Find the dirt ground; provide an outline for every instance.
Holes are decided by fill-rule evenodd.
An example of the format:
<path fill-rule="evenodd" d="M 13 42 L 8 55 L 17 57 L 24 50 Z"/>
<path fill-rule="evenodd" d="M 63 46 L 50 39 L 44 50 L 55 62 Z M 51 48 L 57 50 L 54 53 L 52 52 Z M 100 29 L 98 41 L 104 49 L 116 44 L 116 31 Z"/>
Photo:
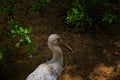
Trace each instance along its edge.
<path fill-rule="evenodd" d="M 20 22 L 24 21 L 25 25 L 30 26 L 32 26 L 33 31 L 32 32 L 31 36 L 33 40 L 33 42 L 36 46 L 38 48 L 38 52 L 37 53 L 33 53 L 33 55 L 30 59 L 30 57 L 20 53 L 22 53 L 22 51 L 18 50 L 19 51 L 14 51 L 13 50 L 14 54 L 7 54 L 7 50 L 6 52 L 7 56 L 6 57 L 6 65 L 3 66 L 1 73 L 3 74 L 2 79 L 3 80 L 25 80 L 26 77 L 40 64 L 46 61 L 51 59 L 52 55 L 52 53 L 47 46 L 47 39 L 50 34 L 54 33 L 58 34 L 65 39 L 68 44 L 72 47 L 75 52 L 73 53 L 65 49 L 63 49 L 64 55 L 64 62 L 63 71 L 61 75 L 58 80 L 120 80 L 120 21 L 120 16 L 119 14 L 118 19 L 115 24 L 109 26 L 108 25 L 106 29 L 97 31 L 95 34 L 85 33 L 74 33 L 71 28 L 68 27 L 64 22 L 65 15 L 66 11 L 66 4 L 70 1 L 68 0 L 62 0 L 58 1 L 56 0 L 47 5 L 46 10 L 41 13 L 37 16 L 32 12 L 25 10 L 24 11 L 24 6 L 29 7 L 30 2 L 25 2 L 21 4 L 25 5 L 19 8 L 23 11 L 21 13 L 15 16 L 15 20 L 19 21 Z M 120 15 L 120 3 L 113 3 L 113 7 Z M 0 24 L 3 25 L 5 24 Z"/>

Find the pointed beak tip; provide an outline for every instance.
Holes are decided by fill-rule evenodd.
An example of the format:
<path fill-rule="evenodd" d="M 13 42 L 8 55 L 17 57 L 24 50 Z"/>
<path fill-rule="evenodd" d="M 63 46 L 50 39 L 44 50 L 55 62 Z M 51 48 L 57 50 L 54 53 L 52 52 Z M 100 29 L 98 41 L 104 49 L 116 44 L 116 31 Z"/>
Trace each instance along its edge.
<path fill-rule="evenodd" d="M 72 52 L 73 53 L 75 53 L 73 49 Z"/>
<path fill-rule="evenodd" d="M 69 49 L 73 54 L 74 52 L 74 51 L 64 40 L 60 38 L 59 42 L 65 47 Z"/>

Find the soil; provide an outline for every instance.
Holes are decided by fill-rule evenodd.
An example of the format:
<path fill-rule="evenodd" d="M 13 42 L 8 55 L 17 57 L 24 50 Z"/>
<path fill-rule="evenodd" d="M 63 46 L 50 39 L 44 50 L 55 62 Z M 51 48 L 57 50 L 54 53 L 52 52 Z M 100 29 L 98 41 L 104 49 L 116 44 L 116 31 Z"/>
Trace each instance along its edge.
<path fill-rule="evenodd" d="M 59 34 L 62 38 L 64 38 L 67 43 L 68 44 L 72 47 L 75 52 L 73 53 L 65 49 L 63 49 L 64 55 L 64 62 L 63 71 L 58 80 L 120 80 L 120 28 L 120 24 L 119 19 L 120 21 L 120 15 L 118 15 L 116 23 L 112 24 L 108 26 L 103 30 L 97 30 L 95 34 L 87 33 L 77 33 L 73 32 L 71 28 L 70 28 L 65 24 L 64 20 L 66 11 L 67 11 L 67 3 L 71 2 L 68 0 L 61 0 L 59 1 L 55 0 L 46 6 L 45 11 L 40 12 L 40 15 L 36 15 L 32 12 L 24 9 L 24 7 L 29 7 L 31 3 L 32 2 L 24 1 L 17 5 L 24 5 L 20 7 L 21 12 L 20 10 L 19 14 L 15 15 L 14 18 L 20 23 L 25 23 L 26 26 L 32 26 L 32 32 L 30 35 L 33 41 L 33 42 L 38 49 L 38 53 L 32 53 L 32 57 L 30 57 L 22 53 L 24 51 L 22 51 L 18 49 L 14 51 L 11 51 L 14 53 L 10 54 L 6 54 L 10 52 L 6 52 L 5 60 L 6 64 L 2 66 L 1 71 L 1 80 L 25 80 L 26 77 L 40 64 L 46 61 L 51 59 L 52 55 L 52 53 L 48 47 L 47 46 L 47 40 L 49 35 L 55 33 L 55 34 Z M 112 3 L 111 9 L 112 8 L 114 9 L 113 10 L 117 11 L 118 14 L 120 14 L 120 3 Z M 5 25 L 4 20 L 0 25 L 3 26 Z"/>

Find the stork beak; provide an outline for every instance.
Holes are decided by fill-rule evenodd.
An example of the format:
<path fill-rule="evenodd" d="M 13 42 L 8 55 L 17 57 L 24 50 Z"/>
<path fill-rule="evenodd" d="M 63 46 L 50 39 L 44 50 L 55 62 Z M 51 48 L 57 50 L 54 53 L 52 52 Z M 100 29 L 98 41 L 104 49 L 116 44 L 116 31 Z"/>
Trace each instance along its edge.
<path fill-rule="evenodd" d="M 58 40 L 60 44 L 64 47 L 65 47 L 73 53 L 74 53 L 74 51 L 65 41 L 61 38 L 58 39 Z"/>

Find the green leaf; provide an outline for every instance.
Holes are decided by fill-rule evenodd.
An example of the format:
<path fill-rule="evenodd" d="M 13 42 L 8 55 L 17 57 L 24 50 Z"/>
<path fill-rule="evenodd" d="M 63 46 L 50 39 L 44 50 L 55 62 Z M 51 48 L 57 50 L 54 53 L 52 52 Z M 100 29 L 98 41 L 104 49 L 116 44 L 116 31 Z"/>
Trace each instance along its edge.
<path fill-rule="evenodd" d="M 15 25 L 15 29 L 17 30 L 19 26 L 17 25 Z"/>
<path fill-rule="evenodd" d="M 110 24 L 114 21 L 113 20 L 111 17 L 109 20 L 109 24 Z"/>
<path fill-rule="evenodd" d="M 13 27 L 14 27 L 19 23 L 17 22 L 16 22 L 12 19 L 11 18 L 8 22 L 8 24 L 9 24 Z"/>
<path fill-rule="evenodd" d="M 21 32 L 22 34 L 25 30 L 24 31 L 23 27 L 19 27 L 20 34 Z"/>
<path fill-rule="evenodd" d="M 29 36 L 25 36 L 26 41 L 29 43 L 31 43 L 31 40 Z"/>
<path fill-rule="evenodd" d="M 24 39 L 20 39 L 20 42 L 24 42 Z"/>
<path fill-rule="evenodd" d="M 13 19 L 11 19 L 7 21 L 9 22 L 7 23 L 12 24 L 13 23 Z"/>
<path fill-rule="evenodd" d="M 14 30 L 10 30 L 12 34 L 13 34 L 17 32 Z"/>
<path fill-rule="evenodd" d="M 84 12 L 81 12 L 79 16 L 81 18 L 83 18 L 85 14 Z"/>
<path fill-rule="evenodd" d="M 32 31 L 32 27 L 29 27 L 28 29 L 28 33 L 31 33 Z"/>
<path fill-rule="evenodd" d="M 16 46 L 18 49 L 20 47 L 20 43 L 16 43 L 15 47 Z"/>
<path fill-rule="evenodd" d="M 17 30 L 17 33 L 20 34 L 20 32 L 21 31 Z"/>
<path fill-rule="evenodd" d="M 72 8 L 72 10 L 74 14 L 78 14 L 78 10 L 74 8 Z"/>
<path fill-rule="evenodd" d="M 24 33 L 27 34 L 28 34 L 28 30 L 29 29 L 25 28 Z"/>
<path fill-rule="evenodd" d="M 13 34 L 14 39 L 16 36 L 16 34 Z"/>

